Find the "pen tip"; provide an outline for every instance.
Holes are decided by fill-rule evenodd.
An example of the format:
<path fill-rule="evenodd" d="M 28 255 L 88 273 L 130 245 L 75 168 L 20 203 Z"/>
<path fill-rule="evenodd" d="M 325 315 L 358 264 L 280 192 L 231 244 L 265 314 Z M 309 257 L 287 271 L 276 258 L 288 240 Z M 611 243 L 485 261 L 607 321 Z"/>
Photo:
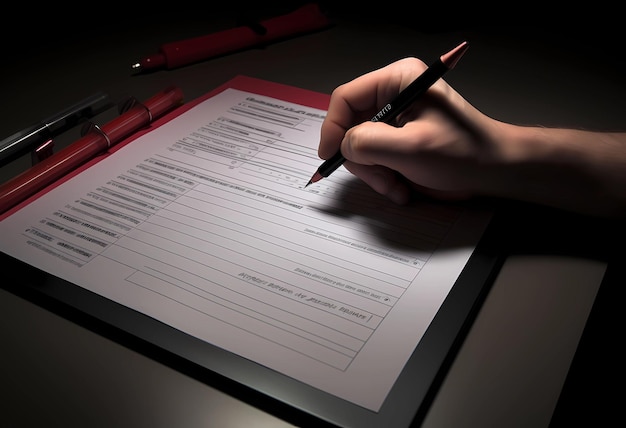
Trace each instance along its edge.
<path fill-rule="evenodd" d="M 312 182 L 310 179 L 308 182 L 304 187 L 305 188 L 309 186 L 309 185 L 313 183 Z"/>
<path fill-rule="evenodd" d="M 464 41 L 450 51 L 440 57 L 442 63 L 445 64 L 448 69 L 453 69 L 464 54 L 469 46 L 467 42 L 468 41 Z"/>
<path fill-rule="evenodd" d="M 134 71 L 141 71 L 141 64 L 139 63 L 135 63 L 131 65 L 131 69 Z"/>
<path fill-rule="evenodd" d="M 323 178 L 319 171 L 316 171 L 310 179 L 305 187 L 305 188 L 311 184 L 316 182 Z"/>

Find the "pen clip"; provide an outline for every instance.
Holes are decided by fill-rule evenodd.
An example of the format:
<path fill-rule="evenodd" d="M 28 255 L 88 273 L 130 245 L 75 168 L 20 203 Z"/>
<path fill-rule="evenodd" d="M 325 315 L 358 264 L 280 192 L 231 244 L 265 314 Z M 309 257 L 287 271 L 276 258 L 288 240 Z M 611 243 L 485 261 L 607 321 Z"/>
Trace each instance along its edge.
<path fill-rule="evenodd" d="M 140 103 L 138 99 L 136 97 L 132 96 L 127 96 L 118 102 L 117 106 L 118 114 L 122 114 L 128 111 L 137 104 Z"/>
<path fill-rule="evenodd" d="M 121 115 L 129 111 L 135 107 L 140 106 L 144 108 L 149 114 L 150 121 L 151 123 L 153 119 L 152 114 L 148 108 L 134 96 L 127 96 L 117 103 L 117 111 L 119 115 Z M 107 140 L 109 147 L 111 146 L 110 140 L 108 136 L 103 132 L 100 126 L 91 121 L 87 121 L 82 125 L 80 133 L 81 137 L 91 132 L 97 132 L 104 136 Z"/>
<path fill-rule="evenodd" d="M 148 107 L 143 103 L 139 101 L 136 97 L 132 96 L 128 96 L 120 101 L 118 104 L 118 114 L 122 114 L 130 110 L 136 106 L 140 106 L 144 108 L 148 112 L 150 121 L 151 122 L 153 121 L 153 117 L 152 113 Z"/>
<path fill-rule="evenodd" d="M 100 126 L 92 122 L 86 122 L 81 129 L 81 138 L 88 134 L 93 132 L 99 134 L 104 137 L 107 143 L 107 151 L 112 145 L 110 137 L 102 130 Z"/>

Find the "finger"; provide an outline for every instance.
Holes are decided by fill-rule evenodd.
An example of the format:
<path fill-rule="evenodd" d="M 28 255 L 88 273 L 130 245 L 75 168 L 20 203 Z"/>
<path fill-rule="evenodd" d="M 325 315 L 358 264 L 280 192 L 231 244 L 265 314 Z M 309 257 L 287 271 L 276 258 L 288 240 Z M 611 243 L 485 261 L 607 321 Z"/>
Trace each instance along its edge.
<path fill-rule="evenodd" d="M 346 131 L 355 125 L 368 120 L 375 108 L 376 89 L 368 85 L 364 80 L 371 80 L 360 78 L 334 89 L 332 94 L 327 114 L 321 128 L 320 139 L 318 154 L 322 159 L 326 159 L 334 155 L 339 149 L 341 142 Z"/>
<path fill-rule="evenodd" d="M 348 129 L 358 124 L 368 121 L 387 103 L 406 87 L 425 66 L 423 62 L 415 58 L 405 58 L 380 69 L 362 75 L 353 80 L 338 87 L 332 93 L 326 118 L 322 124 L 318 154 L 321 158 L 326 159 L 334 155 L 340 148 L 341 140 Z"/>
<path fill-rule="evenodd" d="M 368 185 L 375 191 L 385 196 L 397 204 L 404 205 L 410 201 L 411 193 L 411 189 L 408 182 L 396 172 L 381 166 L 368 166 L 349 162 L 344 163 L 346 169 L 359 178 Z"/>
<path fill-rule="evenodd" d="M 346 133 L 342 142 L 342 152 L 347 160 L 364 165 L 382 165 L 394 170 L 400 170 L 404 164 L 409 164 L 414 161 L 415 152 L 419 147 L 420 142 L 427 138 L 429 129 L 425 128 L 424 132 L 418 127 L 408 132 L 406 128 L 399 128 L 380 122 L 365 122 L 350 129 Z"/>

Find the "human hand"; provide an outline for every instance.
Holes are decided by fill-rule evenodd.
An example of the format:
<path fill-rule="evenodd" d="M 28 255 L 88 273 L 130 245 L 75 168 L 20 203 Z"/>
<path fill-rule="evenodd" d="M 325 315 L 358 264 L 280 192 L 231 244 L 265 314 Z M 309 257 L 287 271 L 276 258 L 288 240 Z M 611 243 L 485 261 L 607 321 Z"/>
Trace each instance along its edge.
<path fill-rule="evenodd" d="M 360 178 L 375 190 L 399 204 L 408 203 L 415 190 L 441 199 L 464 199 L 483 191 L 485 173 L 482 169 L 491 149 L 489 141 L 490 128 L 497 127 L 499 123 L 483 114 L 468 103 L 441 78 L 411 107 L 398 116 L 392 124 L 370 121 L 375 114 L 426 69 L 426 64 L 415 58 L 406 58 L 361 76 L 335 89 L 332 94 L 326 119 L 322 125 L 318 155 L 325 160 L 340 150 L 345 158 L 344 167 Z"/>

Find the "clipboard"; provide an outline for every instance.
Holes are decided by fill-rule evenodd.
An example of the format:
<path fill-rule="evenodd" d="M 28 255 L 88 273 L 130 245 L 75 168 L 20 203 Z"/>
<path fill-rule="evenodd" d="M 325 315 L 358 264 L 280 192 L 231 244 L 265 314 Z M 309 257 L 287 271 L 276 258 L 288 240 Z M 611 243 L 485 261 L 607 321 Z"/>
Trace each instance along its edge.
<path fill-rule="evenodd" d="M 402 427 L 419 425 L 482 300 L 492 283 L 502 261 L 497 251 L 497 222 L 491 222 L 466 265 L 398 377 L 379 410 L 372 411 L 192 336 L 151 317 L 24 263 L 4 253 L 1 258 L 25 281 L 21 284 L 6 284 L 5 288 L 143 354 L 202 381 L 246 402 L 251 403 L 276 416 L 301 426 L 331 426 L 346 427 L 395 426 Z M 328 106 L 328 95 L 267 81 L 241 76 L 237 76 L 209 93 L 176 109 L 155 123 L 159 126 L 192 109 L 200 103 L 230 88 L 237 89 L 322 109 Z M 130 137 L 110 151 L 113 153 L 135 140 L 139 135 Z M 97 159 L 75 172 L 73 176 L 95 164 Z M 51 189 L 47 187 L 41 194 L 33 195 L 35 199 Z"/>

